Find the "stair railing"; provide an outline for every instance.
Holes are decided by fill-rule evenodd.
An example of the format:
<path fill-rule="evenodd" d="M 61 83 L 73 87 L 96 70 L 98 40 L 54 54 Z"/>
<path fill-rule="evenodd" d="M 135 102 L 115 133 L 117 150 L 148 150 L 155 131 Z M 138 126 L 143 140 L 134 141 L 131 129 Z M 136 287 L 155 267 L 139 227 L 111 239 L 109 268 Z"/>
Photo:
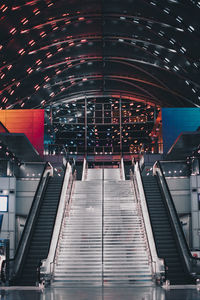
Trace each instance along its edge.
<path fill-rule="evenodd" d="M 165 203 L 166 201 L 168 211 L 170 218 L 170 220 L 174 230 L 176 240 L 177 240 L 180 252 L 188 272 L 190 273 L 193 278 L 196 278 L 200 276 L 200 259 L 192 256 L 188 245 L 181 225 L 171 194 L 162 169 L 161 163 L 158 160 L 154 165 L 153 169 L 157 176 L 158 182 L 164 197 Z"/>
<path fill-rule="evenodd" d="M 144 190 L 139 164 L 137 161 L 135 165 L 134 164 L 134 169 L 133 178 L 137 199 L 141 208 L 142 216 L 143 216 L 144 228 L 147 240 L 147 244 L 149 249 L 149 253 L 151 258 L 151 262 L 153 274 L 153 277 L 156 282 L 156 283 L 161 284 L 165 279 L 165 268 L 164 259 L 158 257 L 157 251 L 154 238 L 150 219 L 145 195 Z"/>
<path fill-rule="evenodd" d="M 65 221 L 65 217 L 69 215 L 69 209 L 71 196 L 73 188 L 73 184 L 75 179 L 75 173 L 76 175 L 74 163 L 72 165 L 68 162 L 66 167 L 66 171 L 64 177 L 62 189 L 57 213 L 53 232 L 50 246 L 48 256 L 46 259 L 42 260 L 40 270 L 40 280 L 45 282 L 46 285 L 50 284 L 53 278 L 54 266 L 55 263 L 57 259 L 57 256 L 59 252 L 59 248 L 60 240 L 62 236 L 62 229 Z"/>
<path fill-rule="evenodd" d="M 10 262 L 12 263 L 11 270 L 11 282 L 20 276 L 21 269 L 23 261 L 25 257 L 30 242 L 32 230 L 33 230 L 34 224 L 37 218 L 39 207 L 40 209 L 40 204 L 45 192 L 48 180 L 50 175 L 52 176 L 53 174 L 53 170 L 52 166 L 48 163 L 45 164 L 45 165 L 39 181 L 35 195 L 27 218 L 24 229 L 21 236 L 19 244 L 16 251 L 14 259 Z"/>
<path fill-rule="evenodd" d="M 121 175 L 120 173 L 121 177 L 121 180 L 125 180 L 125 176 L 124 163 L 123 157 L 121 157 L 120 166 L 120 171 Z"/>
<path fill-rule="evenodd" d="M 83 182 L 86 178 L 87 174 L 87 161 L 85 157 L 84 156 L 83 166 L 82 179 Z"/>
<path fill-rule="evenodd" d="M 138 187 L 136 183 L 135 182 L 134 175 L 131 169 L 130 176 L 131 177 L 133 184 L 134 194 L 136 199 L 137 207 L 139 215 L 141 218 L 142 233 L 145 240 L 146 249 L 148 254 L 148 261 L 152 268 L 152 273 L 154 273 L 154 271 L 155 267 L 153 265 L 154 261 L 153 263 L 152 258 L 150 250 L 148 243 L 147 235 L 145 227 L 143 215 L 140 201 L 138 200 L 140 199 L 138 193 L 139 195 Z"/>

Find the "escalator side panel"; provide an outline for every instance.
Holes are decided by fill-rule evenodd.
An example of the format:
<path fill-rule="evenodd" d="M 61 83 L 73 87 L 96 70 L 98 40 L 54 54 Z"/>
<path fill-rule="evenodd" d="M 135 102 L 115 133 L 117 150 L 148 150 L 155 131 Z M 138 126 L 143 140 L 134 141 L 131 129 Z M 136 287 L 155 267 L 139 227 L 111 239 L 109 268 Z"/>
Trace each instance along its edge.
<path fill-rule="evenodd" d="M 143 182 L 147 203 L 148 208 L 153 232 L 159 258 L 164 258 L 166 266 L 166 273 L 167 279 L 169 279 L 171 284 L 190 284 L 194 283 L 189 273 L 184 268 L 183 264 L 175 237 L 173 231 L 169 218 L 168 212 L 166 207 L 158 184 L 155 176 L 143 176 Z"/>
<path fill-rule="evenodd" d="M 34 226 L 30 243 L 26 255 L 24 259 L 20 277 L 16 279 L 15 284 L 20 285 L 28 286 L 32 286 L 36 284 L 37 278 L 37 269 L 41 260 L 47 257 L 54 225 L 55 220 L 58 206 L 60 198 L 60 194 L 62 187 L 62 177 L 58 178 L 51 177 L 49 181 L 45 193 L 44 197 L 42 201 L 38 217 Z"/>

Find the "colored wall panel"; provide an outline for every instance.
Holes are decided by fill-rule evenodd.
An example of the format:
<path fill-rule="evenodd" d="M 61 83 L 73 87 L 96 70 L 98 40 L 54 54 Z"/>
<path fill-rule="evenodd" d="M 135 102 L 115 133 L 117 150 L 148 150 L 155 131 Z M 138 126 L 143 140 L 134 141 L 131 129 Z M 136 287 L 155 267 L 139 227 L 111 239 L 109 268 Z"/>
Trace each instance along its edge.
<path fill-rule="evenodd" d="M 24 133 L 35 148 L 41 155 L 43 154 L 44 144 L 44 110 L 39 109 L 25 110 L 27 109 L 23 110 L 0 110 L 0 120 L 7 129 L 12 133 Z"/>
<path fill-rule="evenodd" d="M 176 139 L 180 134 L 180 133 L 188 131 L 196 131 L 197 129 L 200 125 L 200 108 L 163 108 L 162 111 L 162 117 L 163 139 L 163 145 L 164 153 L 168 153 L 167 152 L 173 144 Z"/>

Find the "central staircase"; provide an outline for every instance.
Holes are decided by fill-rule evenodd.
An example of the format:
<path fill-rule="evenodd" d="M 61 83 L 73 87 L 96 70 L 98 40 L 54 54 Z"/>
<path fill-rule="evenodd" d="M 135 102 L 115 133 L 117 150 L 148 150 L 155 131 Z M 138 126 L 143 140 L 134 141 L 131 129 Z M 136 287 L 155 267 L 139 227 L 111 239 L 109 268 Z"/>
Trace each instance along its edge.
<path fill-rule="evenodd" d="M 139 210 L 131 185 L 131 181 L 124 181 L 120 179 L 120 169 L 88 169 L 86 181 L 76 181 L 71 204 L 70 215 L 65 220 L 60 238 L 54 270 L 53 286 L 96 286 L 131 285 L 135 284 L 140 285 L 152 285 L 152 275 L 143 228 L 143 222 Z"/>

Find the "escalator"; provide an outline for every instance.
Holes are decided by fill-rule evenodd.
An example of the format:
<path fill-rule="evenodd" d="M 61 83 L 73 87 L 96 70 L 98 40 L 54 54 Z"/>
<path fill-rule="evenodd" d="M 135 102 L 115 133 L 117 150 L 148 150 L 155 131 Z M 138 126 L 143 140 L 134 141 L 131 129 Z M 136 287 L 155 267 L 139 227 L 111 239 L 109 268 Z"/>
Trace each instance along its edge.
<path fill-rule="evenodd" d="M 41 260 L 47 257 L 51 240 L 53 230 L 56 216 L 61 193 L 63 182 L 64 174 L 61 173 L 60 176 L 48 177 L 45 185 L 42 192 L 37 209 L 34 215 L 34 220 L 30 230 L 28 239 L 25 246 L 24 252 L 17 272 L 12 281 L 12 284 L 16 285 L 31 286 L 35 285 L 38 279 L 37 276 L 37 270 L 39 266 Z M 25 243 L 22 239 L 21 244 Z"/>
<path fill-rule="evenodd" d="M 173 225 L 165 197 L 159 184 L 157 176 L 147 176 L 143 175 L 142 177 L 144 189 L 150 218 L 154 237 L 157 249 L 158 257 L 165 259 L 166 271 L 166 279 L 170 280 L 170 283 L 174 285 L 179 284 L 194 284 L 195 282 L 194 278 L 191 276 L 189 271 L 185 263 L 177 237 Z"/>

